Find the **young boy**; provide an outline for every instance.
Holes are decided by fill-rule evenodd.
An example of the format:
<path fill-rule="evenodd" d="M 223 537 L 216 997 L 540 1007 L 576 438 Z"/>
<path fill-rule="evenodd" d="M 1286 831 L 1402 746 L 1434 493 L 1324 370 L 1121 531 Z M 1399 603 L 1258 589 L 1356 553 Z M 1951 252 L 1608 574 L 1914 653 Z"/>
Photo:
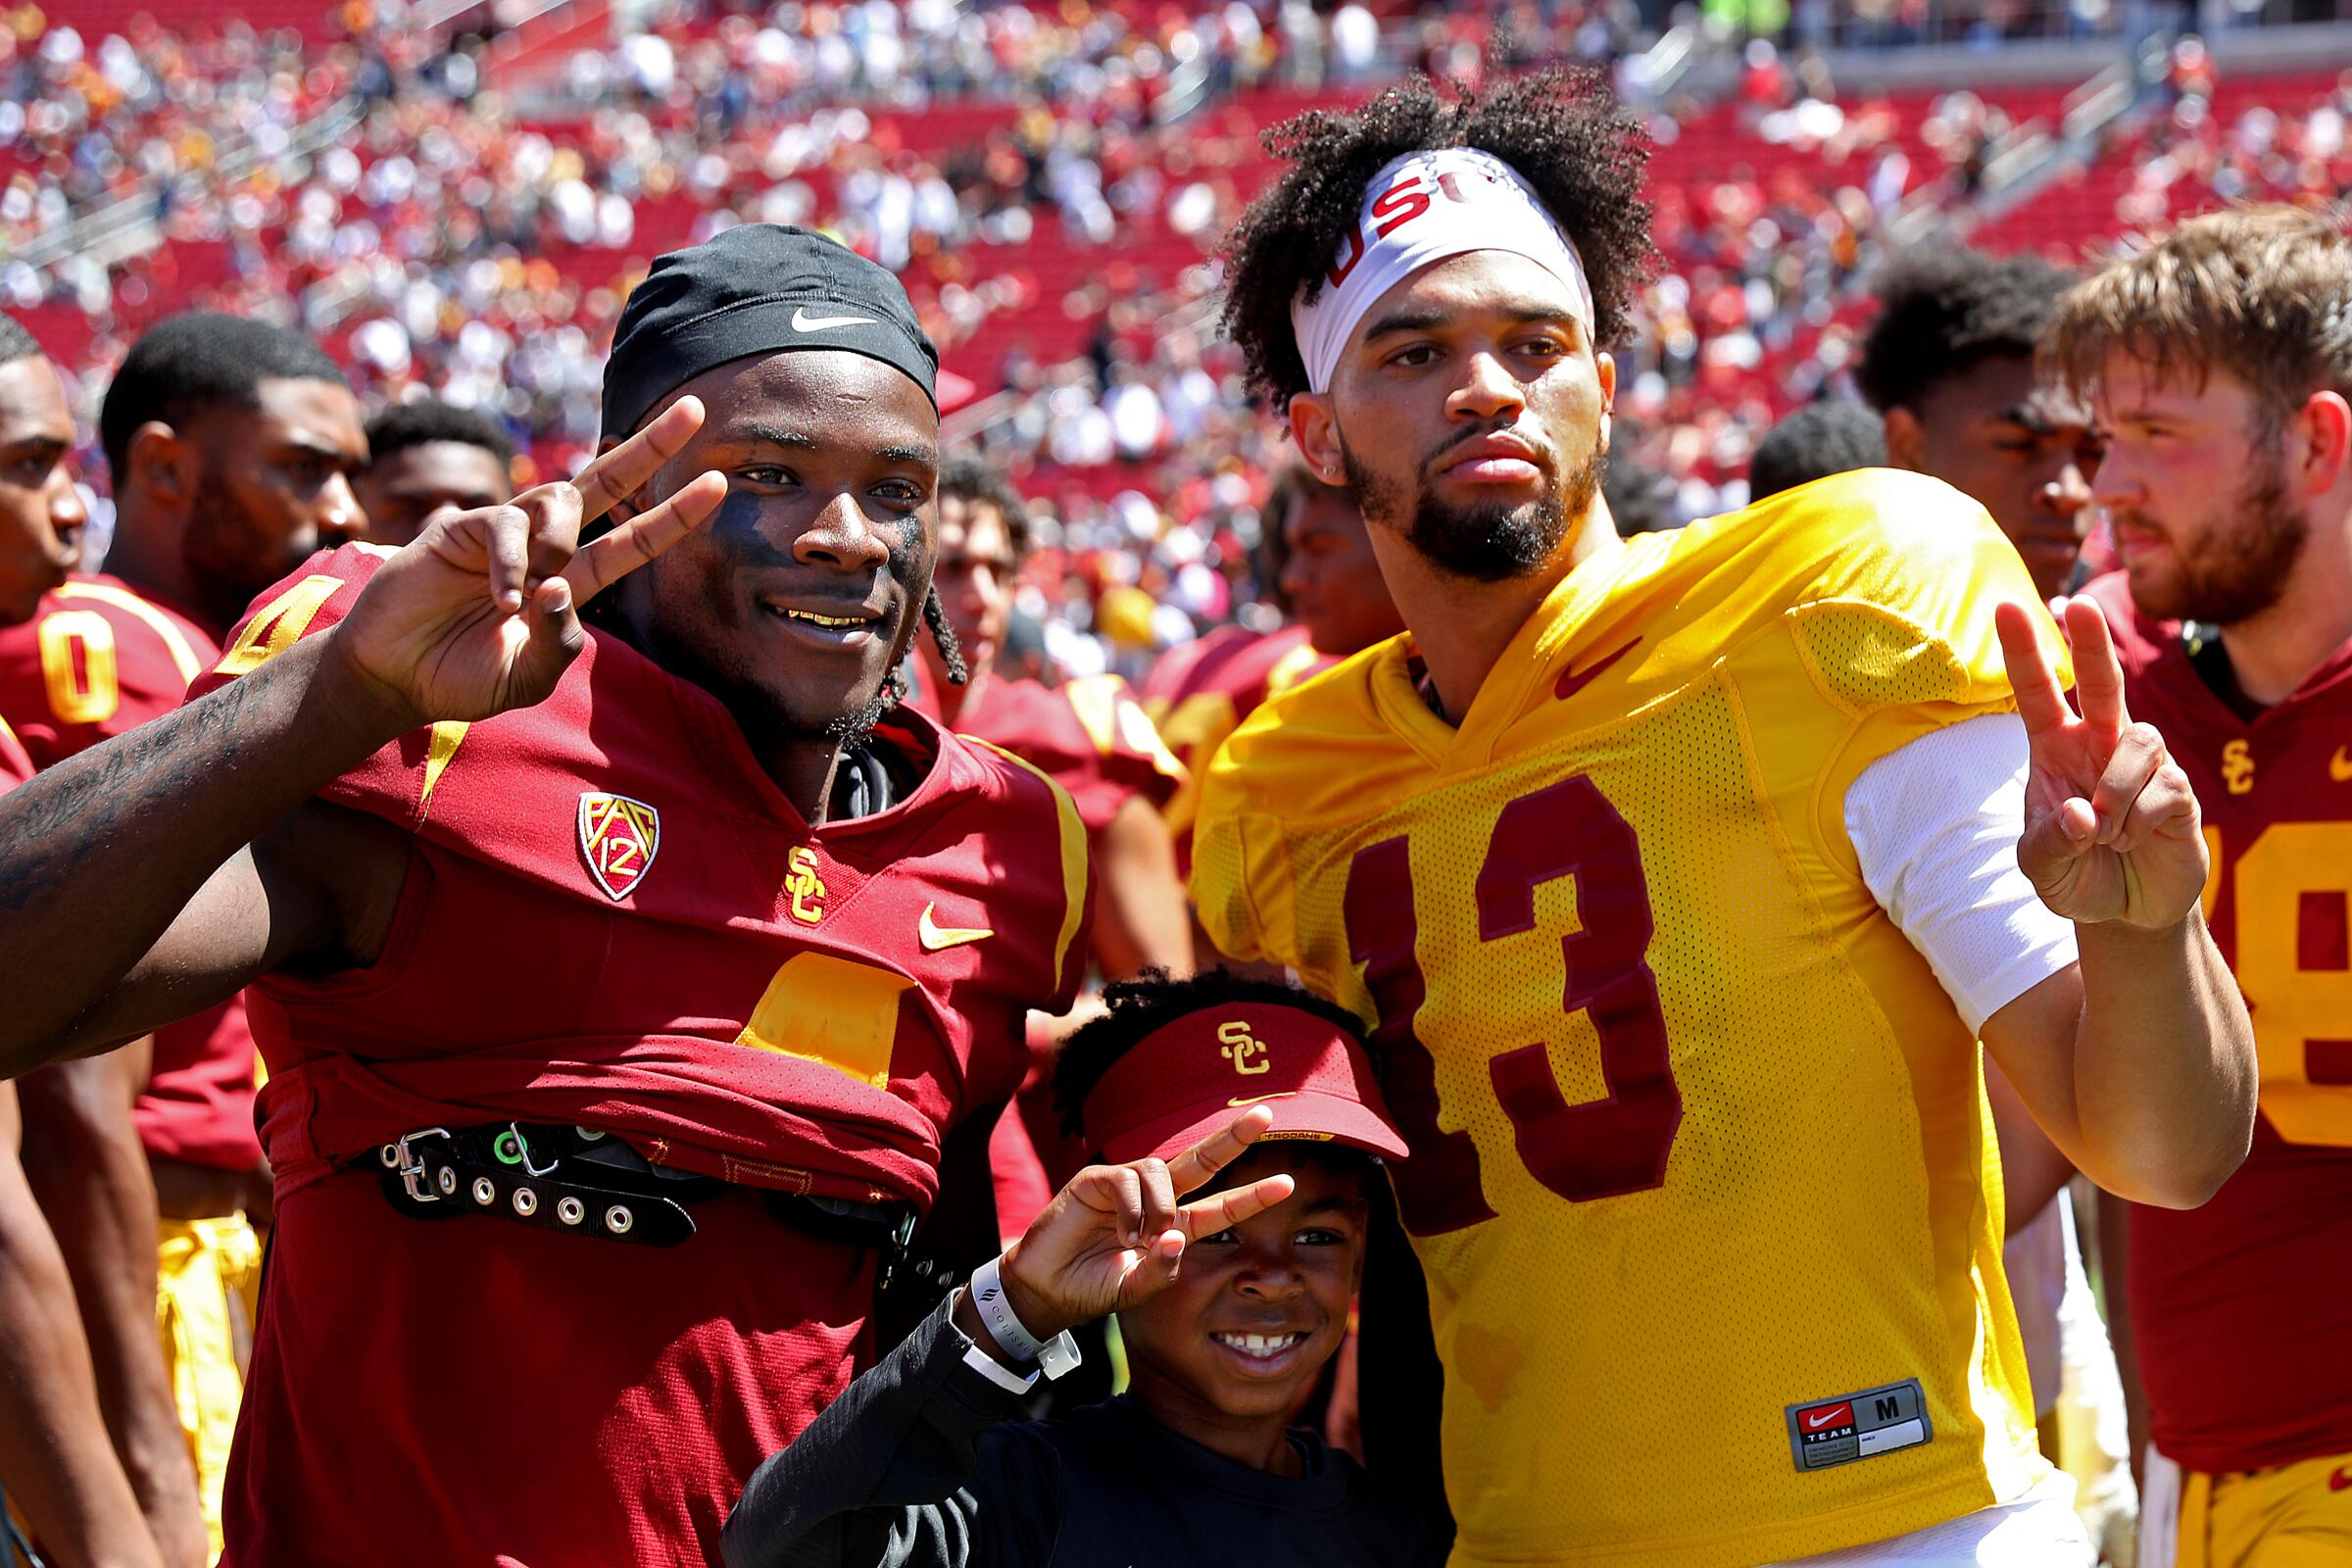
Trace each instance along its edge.
<path fill-rule="evenodd" d="M 1399 1565 L 1438 1561 L 1420 1527 L 1347 1457 L 1286 1420 L 1342 1342 L 1362 1263 L 1366 1185 L 1378 1161 L 1406 1152 L 1380 1100 L 1355 1020 L 1300 990 L 1214 971 L 1181 982 L 1154 976 L 1109 988 L 1107 1013 L 1070 1038 L 1056 1074 L 1056 1097 L 1101 1161 L 1072 1178 L 1020 1238 L 755 1475 L 723 1533 L 727 1568 L 790 1564 L 905 1568 L 1017 1568 L 1021 1565 Z M 1116 1309 L 1133 1375 L 1130 1393 L 1056 1420 L 1021 1422 L 1021 1396 L 1039 1378 L 1067 1370 L 1061 1332 Z"/>

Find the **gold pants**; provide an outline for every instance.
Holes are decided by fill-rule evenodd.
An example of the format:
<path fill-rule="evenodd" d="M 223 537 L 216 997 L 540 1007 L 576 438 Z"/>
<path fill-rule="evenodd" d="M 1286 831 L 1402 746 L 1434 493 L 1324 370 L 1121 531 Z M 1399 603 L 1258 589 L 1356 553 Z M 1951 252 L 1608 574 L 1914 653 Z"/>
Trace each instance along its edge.
<path fill-rule="evenodd" d="M 251 1345 L 251 1329 L 258 1303 L 262 1251 L 258 1235 L 243 1215 L 160 1222 L 158 1320 L 165 1361 L 180 1423 L 188 1438 L 210 1543 L 211 1561 L 218 1562 L 221 1551 L 221 1495 Z"/>

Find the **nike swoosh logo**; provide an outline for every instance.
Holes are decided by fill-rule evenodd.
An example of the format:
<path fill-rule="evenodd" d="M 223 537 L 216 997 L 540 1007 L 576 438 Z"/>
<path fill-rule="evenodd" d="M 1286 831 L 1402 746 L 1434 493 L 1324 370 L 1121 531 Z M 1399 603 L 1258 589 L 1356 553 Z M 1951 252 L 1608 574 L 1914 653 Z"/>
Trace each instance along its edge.
<path fill-rule="evenodd" d="M 875 324 L 875 318 L 860 316 L 817 317 L 808 316 L 804 308 L 797 308 L 789 322 L 795 331 L 809 332 L 857 324 Z"/>
<path fill-rule="evenodd" d="M 1836 1418 L 1838 1412 L 1832 1411 L 1824 1414 L 1818 1419 L 1808 1415 L 1806 1419 L 1807 1428 L 1816 1429 L 1823 1428 Z"/>
<path fill-rule="evenodd" d="M 1267 1102 L 1276 1099 L 1293 1097 L 1297 1092 L 1279 1092 L 1255 1097 L 1229 1099 L 1229 1107 L 1240 1108 Z"/>
<path fill-rule="evenodd" d="M 2329 1478 L 2329 1489 L 2331 1493 L 2352 1489 L 2352 1466 L 2338 1466 Z"/>
<path fill-rule="evenodd" d="M 978 942 L 994 935 L 993 929 L 984 928 L 943 928 L 935 923 L 935 904 L 927 904 L 918 920 L 918 937 L 925 950 L 935 952 L 957 946 Z"/>
<path fill-rule="evenodd" d="M 2339 746 L 2329 760 L 2329 775 L 2332 781 L 2340 783 L 2352 782 L 2352 757 L 2348 757 L 2346 749 Z"/>
<path fill-rule="evenodd" d="M 1642 641 L 1639 636 L 1599 659 L 1582 670 L 1563 673 L 1555 686 L 1555 697 L 1560 700 L 1567 700 L 1575 695 L 1631 652 Z"/>

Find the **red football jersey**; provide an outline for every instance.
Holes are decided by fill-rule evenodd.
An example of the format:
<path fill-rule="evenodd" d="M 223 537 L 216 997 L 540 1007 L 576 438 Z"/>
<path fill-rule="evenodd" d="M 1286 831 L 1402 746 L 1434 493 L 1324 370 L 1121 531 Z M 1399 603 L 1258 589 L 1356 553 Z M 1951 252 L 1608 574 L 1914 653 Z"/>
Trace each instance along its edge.
<path fill-rule="evenodd" d="M 969 1109 L 1006 1098 L 1023 1074 L 1027 1010 L 1066 1008 L 1081 973 L 1090 880 L 1085 834 L 1069 799 L 1035 770 L 901 710 L 880 737 L 929 764 L 921 784 L 886 811 L 810 828 L 761 770 L 722 704 L 612 638 L 596 634 L 545 703 L 471 725 L 444 724 L 404 737 L 321 791 L 321 798 L 382 816 L 415 834 L 416 858 L 384 955 L 364 976 L 270 976 L 252 988 L 252 1015 L 271 1078 L 263 1096 L 266 1140 L 282 1187 L 296 1187 L 414 1127 L 520 1120 L 588 1124 L 622 1136 L 657 1162 L 755 1185 L 928 1203 L 943 1131 Z M 266 596 L 203 693 L 340 619 L 383 558 L 347 545 Z M 519 983 L 517 936 L 526 934 L 528 984 Z"/>
<path fill-rule="evenodd" d="M 1086 676 L 1053 688 L 1036 681 L 1004 679 L 983 675 L 966 695 L 954 725 L 957 732 L 1013 753 L 1043 771 L 1071 795 L 1090 833 L 1102 831 L 1128 797 L 1141 794 L 1163 809 L 1187 781 L 1184 767 L 1170 752 L 1124 682 L 1115 675 Z M 936 720 L 941 712 L 935 696 L 919 682 L 910 697 L 910 705 Z"/>
<path fill-rule="evenodd" d="M 1294 625 L 1269 634 L 1252 633 L 1239 626 L 1225 626 L 1167 654 L 1154 666 L 1143 689 L 1143 708 L 1187 772 L 1187 783 L 1165 810 L 1175 840 L 1180 872 L 1189 878 L 1192 832 L 1198 809 L 1200 779 L 1221 745 L 1257 705 L 1340 662 L 1311 648 L 1304 627 Z"/>
<path fill-rule="evenodd" d="M 44 768 L 179 707 L 190 682 L 220 656 L 216 638 L 186 614 L 107 576 L 78 574 L 43 598 L 32 619 L 0 632 L 0 716 L 15 727 L 33 765 Z M 254 1126 L 256 1058 L 243 1005 L 233 1001 L 154 1033 L 151 1079 L 135 1104 L 134 1122 L 149 1153 L 229 1170 L 251 1168 L 262 1154 Z"/>
<path fill-rule="evenodd" d="M 1033 680 L 1004 680 L 989 674 L 968 691 L 955 724 L 958 732 L 1018 756 L 1068 791 L 1090 835 L 1103 830 L 1126 800 L 1140 794 L 1163 810 L 1188 779 L 1122 679 L 1108 674 L 1078 678 L 1054 688 Z M 1022 1234 L 1060 1184 L 1083 1164 L 1083 1153 L 1060 1132 L 1046 1078 L 1052 1056 L 1039 1051 L 1016 1101 L 1000 1119 L 990 1148 L 1000 1233 L 1008 1242 Z M 910 699 L 919 710 L 936 718 L 938 704 L 919 682 Z"/>
<path fill-rule="evenodd" d="M 263 1093 L 266 1138 L 278 1177 L 277 1226 L 227 1496 L 228 1564 L 300 1560 L 607 1564 L 715 1560 L 718 1530 L 753 1468 L 840 1392 L 863 1348 L 875 1255 L 788 1228 L 744 1190 L 694 1206 L 699 1233 L 671 1250 L 542 1232 L 465 1215 L 433 1225 L 391 1211 L 376 1191 L 375 1147 L 411 1130 L 524 1121 L 582 1125 L 617 1134 L 654 1161 L 753 1187 L 929 1204 L 945 1129 L 968 1111 L 1004 1100 L 1021 1077 L 1028 1009 L 1067 1007 L 1083 966 L 1089 880 L 1085 831 L 1069 799 L 1034 770 L 899 712 L 876 737 L 921 768 L 922 780 L 887 810 L 810 828 L 760 768 L 723 705 L 605 634 L 596 633 L 545 703 L 474 724 L 448 723 L 402 737 L 320 793 L 405 828 L 414 856 L 385 949 L 369 969 L 321 978 L 272 974 L 248 993 L 270 1078 Z M 264 597 L 206 691 L 342 618 L 382 557 L 348 545 Z M 390 1474 L 433 1477 L 414 1507 L 352 1510 Z M 451 1390 L 468 1410 L 495 1404 L 523 1425 L 452 1415 Z M 339 1326 L 362 1321 L 371 1352 L 358 1356 Z"/>
<path fill-rule="evenodd" d="M 2121 573 L 2090 585 L 2117 631 L 2132 716 L 2155 724 L 2195 787 L 2214 866 L 2205 895 L 2206 919 L 2247 998 L 2260 1056 L 2259 1112 L 2249 1158 L 2208 1204 L 2188 1211 L 2138 1206 L 2132 1211 L 2129 1292 L 2155 1445 L 2171 1458 L 2203 1473 L 2241 1471 L 2352 1450 L 2352 643 L 2343 647 L 2290 697 L 2246 721 L 2209 688 L 2183 648 L 2179 626 L 2136 617 Z"/>

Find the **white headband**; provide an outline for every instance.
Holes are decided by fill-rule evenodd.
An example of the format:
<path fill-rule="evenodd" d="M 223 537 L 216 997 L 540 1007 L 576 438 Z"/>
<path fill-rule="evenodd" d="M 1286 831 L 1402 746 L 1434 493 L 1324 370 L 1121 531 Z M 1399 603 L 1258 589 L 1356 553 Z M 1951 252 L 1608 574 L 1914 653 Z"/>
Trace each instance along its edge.
<path fill-rule="evenodd" d="M 1294 330 L 1312 392 L 1326 392 L 1353 328 L 1378 299 L 1403 278 L 1435 262 L 1475 251 L 1497 250 L 1526 257 L 1557 275 L 1576 297 L 1580 321 L 1590 338 L 1594 328 L 1592 290 L 1574 244 L 1546 211 L 1531 185 L 1501 158 L 1474 149 L 1457 147 L 1414 152 L 1390 162 L 1369 181 L 1359 218 L 1323 279 L 1324 286 L 1312 305 L 1302 295 L 1291 306 Z"/>

